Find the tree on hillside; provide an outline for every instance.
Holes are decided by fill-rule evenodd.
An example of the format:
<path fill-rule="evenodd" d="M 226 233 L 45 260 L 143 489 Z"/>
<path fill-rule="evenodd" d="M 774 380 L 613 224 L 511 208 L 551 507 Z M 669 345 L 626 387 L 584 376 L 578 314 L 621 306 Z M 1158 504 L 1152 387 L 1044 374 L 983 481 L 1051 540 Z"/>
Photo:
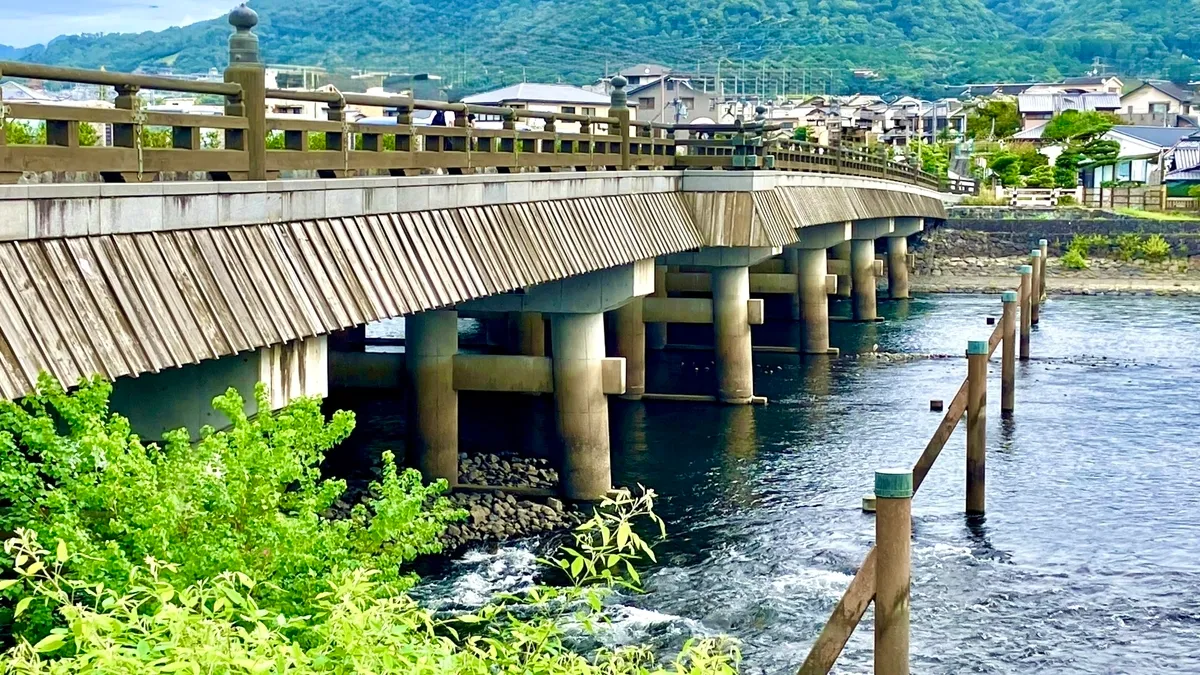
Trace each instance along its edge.
<path fill-rule="evenodd" d="M 991 100 L 975 108 L 968 118 L 967 127 L 967 136 L 973 139 L 1001 139 L 1008 138 L 1021 129 L 1021 122 L 1016 102 L 1005 100 Z"/>

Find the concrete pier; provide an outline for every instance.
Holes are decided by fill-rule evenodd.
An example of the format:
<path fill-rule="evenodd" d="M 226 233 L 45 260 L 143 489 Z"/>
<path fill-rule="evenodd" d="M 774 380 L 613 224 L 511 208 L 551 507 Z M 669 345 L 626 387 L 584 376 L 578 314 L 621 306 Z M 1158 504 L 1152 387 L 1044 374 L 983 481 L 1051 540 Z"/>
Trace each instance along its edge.
<path fill-rule="evenodd" d="M 515 312 L 509 314 L 509 331 L 512 342 L 512 352 L 519 355 L 528 356 L 545 356 L 545 320 L 541 312 Z"/>
<path fill-rule="evenodd" d="M 873 321 L 878 318 L 877 309 L 874 240 L 855 240 L 851 242 L 852 294 L 852 316 L 855 321 Z"/>
<path fill-rule="evenodd" d="M 558 431 L 563 444 L 563 468 L 562 477 L 564 496 L 574 500 L 599 500 L 611 489 L 611 470 L 608 407 L 603 384 L 603 365 L 605 358 L 603 313 L 587 314 L 551 314 L 551 338 L 554 357 L 552 366 Z"/>
<path fill-rule="evenodd" d="M 798 249 L 789 247 L 784 249 L 783 256 L 785 274 L 796 276 L 798 280 L 800 273 L 800 257 Z M 792 321 L 800 321 L 803 314 L 801 307 L 803 302 L 799 285 L 797 283 L 797 290 L 793 293 L 789 294 L 791 302 L 791 312 L 790 317 Z M 825 254 L 822 250 L 822 269 L 825 269 Z"/>
<path fill-rule="evenodd" d="M 851 258 L 851 246 L 849 241 L 844 241 L 831 247 L 829 251 L 829 258 L 837 260 L 844 260 L 849 265 Z M 852 291 L 852 282 L 851 275 L 846 275 L 838 274 L 837 283 L 837 290 L 834 297 L 850 299 Z"/>
<path fill-rule="evenodd" d="M 824 249 L 789 249 L 797 261 L 798 296 L 800 307 L 800 317 L 803 322 L 801 337 L 801 350 L 807 354 L 828 354 L 830 349 L 829 326 L 829 308 L 827 288 L 827 257 Z"/>
<path fill-rule="evenodd" d="M 646 349 L 663 350 L 667 343 L 667 323 L 658 322 L 646 325 Z M 654 290 L 651 296 L 662 298 L 668 297 L 667 280 L 668 267 L 664 265 L 655 265 L 654 272 Z"/>
<path fill-rule="evenodd" d="M 907 259 L 908 250 L 906 237 L 889 237 L 887 241 L 888 294 L 890 299 L 906 299 L 910 297 L 908 268 Z"/>
<path fill-rule="evenodd" d="M 724 403 L 749 404 L 753 395 L 752 347 L 748 310 L 749 298 L 749 267 L 713 267 L 712 274 L 714 335 L 716 358 L 718 399 Z"/>
<path fill-rule="evenodd" d="M 617 355 L 624 358 L 626 363 L 626 391 L 622 397 L 629 400 L 640 400 L 645 392 L 646 368 L 647 329 L 658 324 L 646 325 L 643 320 L 643 298 L 636 297 L 615 311 L 616 323 L 616 338 Z"/>
<path fill-rule="evenodd" d="M 452 485 L 456 484 L 458 471 L 458 399 L 454 384 L 454 360 L 458 350 L 457 311 L 440 310 L 420 313 L 405 318 L 406 354 L 405 362 L 410 384 L 409 394 L 411 451 L 424 478 L 429 481 L 445 479 Z"/>

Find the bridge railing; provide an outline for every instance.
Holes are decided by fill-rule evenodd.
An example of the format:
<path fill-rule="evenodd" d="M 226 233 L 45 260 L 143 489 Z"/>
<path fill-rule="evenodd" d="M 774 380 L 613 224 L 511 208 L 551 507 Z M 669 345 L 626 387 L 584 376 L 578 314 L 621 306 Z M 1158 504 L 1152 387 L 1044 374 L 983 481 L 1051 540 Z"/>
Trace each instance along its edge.
<path fill-rule="evenodd" d="M 407 96 L 346 93 L 334 90 L 302 91 L 268 88 L 253 29 L 258 16 L 243 5 L 231 13 L 230 63 L 223 82 L 198 81 L 0 61 L 0 76 L 112 87 L 116 92 L 114 108 L 102 103 L 0 102 L 0 182 L 16 182 L 28 173 L 52 175 L 49 180 L 77 179 L 128 182 L 196 178 L 198 173 L 214 180 L 264 179 L 314 175 L 325 178 L 381 174 L 406 175 L 437 171 L 448 173 L 657 169 L 661 168 L 758 169 L 836 173 L 888 178 L 934 189 L 948 189 L 933 175 L 888 160 L 885 155 L 841 145 L 830 147 L 770 137 L 781 130 L 767 123 L 762 106 L 757 120 L 726 125 L 669 125 L 635 120 L 627 105 L 624 78 L 614 78 L 608 115 L 591 115 L 421 100 Z M 148 110 L 138 93 L 151 90 L 213 96 L 222 104 L 210 114 Z M 324 119 L 267 113 L 269 106 L 302 107 L 304 103 L 322 110 Z M 375 107 L 392 116 L 354 121 L 346 117 L 351 106 Z"/>
<path fill-rule="evenodd" d="M 106 181 L 120 182 L 165 172 L 204 171 L 226 179 L 247 171 L 247 118 L 232 112 L 242 104 L 242 87 L 235 83 L 207 82 L 0 61 L 0 76 L 7 76 L 112 87 L 116 94 L 113 108 L 89 107 L 83 105 L 10 102 L 0 101 L 0 182 L 15 182 L 26 172 L 52 172 L 71 171 L 97 173 Z M 227 112 L 222 116 L 141 110 L 137 93 L 144 89 L 223 97 Z M 207 143 L 203 132 L 210 131 Z"/>

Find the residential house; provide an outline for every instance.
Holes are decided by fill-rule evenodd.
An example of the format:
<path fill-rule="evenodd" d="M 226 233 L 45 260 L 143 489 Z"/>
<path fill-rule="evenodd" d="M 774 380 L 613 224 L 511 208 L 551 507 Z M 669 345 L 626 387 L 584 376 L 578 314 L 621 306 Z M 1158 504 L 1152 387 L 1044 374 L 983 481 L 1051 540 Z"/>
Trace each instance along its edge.
<path fill-rule="evenodd" d="M 1165 80 L 1147 80 L 1143 84 L 1122 96 L 1120 115 L 1132 124 L 1151 125 L 1163 125 L 1180 126 L 1178 117 L 1200 113 L 1200 100 L 1194 92 Z"/>
<path fill-rule="evenodd" d="M 1090 189 L 1102 187 L 1106 183 L 1120 183 L 1127 182 L 1147 184 L 1161 184 L 1163 177 L 1164 158 L 1181 140 L 1195 133 L 1195 129 L 1188 128 L 1145 126 L 1116 126 L 1103 135 L 1101 139 L 1119 142 L 1120 148 L 1116 165 L 1083 167 L 1083 185 Z"/>
<path fill-rule="evenodd" d="M 626 89 L 629 102 L 636 104 L 637 120 L 673 124 L 714 124 L 720 114 L 717 95 L 694 87 L 691 79 L 685 75 L 666 75 Z"/>
<path fill-rule="evenodd" d="M 1119 77 L 1112 75 L 1097 75 L 1095 76 L 1071 77 L 1055 83 L 1039 83 L 1031 86 L 1021 93 L 1040 94 L 1114 94 L 1119 96 L 1123 92 L 1124 84 Z"/>
<path fill-rule="evenodd" d="M 1031 131 L 1044 125 L 1053 117 L 1067 110 L 1093 111 L 1117 113 L 1121 105 L 1121 96 L 1115 93 L 1072 93 L 1055 92 L 1051 93 L 1024 93 L 1018 96 L 1018 111 L 1022 118 L 1023 131 Z"/>
<path fill-rule="evenodd" d="M 608 117 L 610 102 L 609 96 L 569 85 L 557 84 L 522 83 L 499 89 L 465 97 L 461 101 L 468 104 L 498 106 L 535 111 Z M 566 123 L 556 126 L 559 132 L 577 132 L 581 126 L 577 123 Z M 476 118 L 477 123 L 500 123 L 499 117 L 481 115 Z M 525 126 L 532 129 L 541 129 L 544 125 L 543 120 L 534 119 L 525 121 Z M 635 101 L 631 99 L 630 106 L 635 105 Z"/>
<path fill-rule="evenodd" d="M 661 65 L 653 64 L 640 64 L 621 70 L 617 73 L 627 80 L 630 89 L 657 81 L 672 73 L 672 69 Z"/>
<path fill-rule="evenodd" d="M 1163 158 L 1163 168 L 1165 173 L 1163 181 L 1166 186 L 1168 197 L 1189 197 L 1189 190 L 1196 186 L 1200 185 L 1200 133 L 1196 133 L 1182 138 Z"/>

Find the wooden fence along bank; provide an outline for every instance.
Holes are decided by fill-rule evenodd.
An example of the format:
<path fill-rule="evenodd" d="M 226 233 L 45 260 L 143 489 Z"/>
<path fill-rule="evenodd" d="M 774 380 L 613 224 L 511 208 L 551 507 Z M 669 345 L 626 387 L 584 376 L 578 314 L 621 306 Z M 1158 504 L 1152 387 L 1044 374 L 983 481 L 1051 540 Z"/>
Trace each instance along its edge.
<path fill-rule="evenodd" d="M 871 603 L 875 603 L 874 672 L 880 675 L 907 675 L 909 671 L 909 599 L 910 581 L 911 501 L 959 423 L 966 417 L 966 478 L 965 511 L 969 517 L 986 513 L 986 429 L 988 360 L 1001 347 L 1001 415 L 1014 415 L 1016 360 L 1029 360 L 1031 327 L 1039 322 L 1040 306 L 1045 293 L 1045 256 L 1048 243 L 1044 238 L 1031 253 L 1030 264 L 1020 267 L 1018 288 L 1002 293 L 1003 316 L 987 341 L 970 341 L 967 346 L 967 376 L 946 409 L 941 422 L 912 469 L 887 469 L 876 472 L 874 496 L 864 500 L 864 508 L 876 510 L 876 544 L 868 553 L 798 672 L 802 675 L 822 675 L 830 671 Z"/>

